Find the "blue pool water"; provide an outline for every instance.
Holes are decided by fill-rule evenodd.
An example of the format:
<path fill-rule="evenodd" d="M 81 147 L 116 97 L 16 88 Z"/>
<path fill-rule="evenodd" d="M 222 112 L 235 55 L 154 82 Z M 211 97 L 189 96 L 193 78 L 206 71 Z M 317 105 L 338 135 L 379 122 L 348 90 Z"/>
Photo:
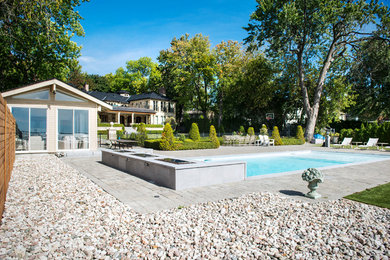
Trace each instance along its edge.
<path fill-rule="evenodd" d="M 308 168 L 314 168 L 333 167 L 348 164 L 353 164 L 386 160 L 390 159 L 390 156 L 384 155 L 354 153 L 334 152 L 306 151 L 299 152 L 293 152 L 258 154 L 237 155 L 227 156 L 219 156 L 204 158 L 197 158 L 197 160 L 214 162 L 223 161 L 247 161 L 247 177 L 277 173 L 304 170 Z"/>

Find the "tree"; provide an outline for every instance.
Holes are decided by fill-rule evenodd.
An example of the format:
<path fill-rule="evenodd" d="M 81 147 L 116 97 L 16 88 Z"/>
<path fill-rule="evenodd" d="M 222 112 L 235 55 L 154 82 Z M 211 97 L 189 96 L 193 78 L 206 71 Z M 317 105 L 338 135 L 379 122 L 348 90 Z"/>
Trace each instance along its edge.
<path fill-rule="evenodd" d="M 200 140 L 200 135 L 198 125 L 196 123 L 192 123 L 189 133 L 189 138 L 196 142 Z"/>
<path fill-rule="evenodd" d="M 158 92 L 160 86 L 161 78 L 161 74 L 158 68 L 158 64 L 152 61 L 151 57 L 142 57 L 137 60 L 133 60 L 127 61 L 126 66 L 128 77 L 132 79 L 132 85 L 135 90 L 139 95 L 139 93 L 152 92 L 150 91 Z"/>
<path fill-rule="evenodd" d="M 270 106 L 272 98 L 276 92 L 276 86 L 272 80 L 275 76 L 272 64 L 262 54 L 254 55 L 249 54 L 245 57 L 236 81 L 227 88 L 225 92 L 224 114 L 224 118 L 228 120 L 229 119 L 237 124 L 250 122 L 251 125 L 260 125 L 265 116 L 265 114 Z M 245 122 L 240 121 L 244 118 Z"/>
<path fill-rule="evenodd" d="M 375 120 L 379 118 L 385 118 L 390 116 L 390 44 L 386 42 L 382 42 L 374 41 L 361 44 L 354 55 L 355 58 L 353 62 L 351 70 L 348 75 L 348 80 L 352 85 L 357 97 L 355 105 L 350 108 L 350 113 L 362 119 L 369 120 Z"/>
<path fill-rule="evenodd" d="M 215 128 L 212 124 L 210 127 L 209 135 L 210 141 L 214 144 L 214 148 L 218 148 L 220 147 L 220 143 L 217 136 Z"/>
<path fill-rule="evenodd" d="M 266 125 L 264 124 L 262 124 L 262 126 L 260 130 L 260 135 L 267 135 L 268 137 L 268 130 Z"/>
<path fill-rule="evenodd" d="M 0 92 L 20 85 L 53 78 L 65 79 L 70 67 L 74 65 L 80 55 L 80 47 L 70 39 L 75 35 L 83 36 L 84 32 L 80 22 L 81 17 L 78 12 L 73 9 L 86 0 L 53 1 L 37 0 L 37 1 L 3 0 L 0 5 Z"/>
<path fill-rule="evenodd" d="M 165 150 L 175 150 L 175 146 L 174 139 L 173 131 L 170 124 L 168 123 L 166 123 L 163 130 L 162 135 L 162 139 L 160 143 L 160 149 Z"/>
<path fill-rule="evenodd" d="M 254 136 L 255 135 L 254 128 L 253 127 L 249 127 L 247 133 L 249 136 Z"/>
<path fill-rule="evenodd" d="M 304 141 L 305 141 L 304 136 L 304 135 L 303 131 L 302 126 L 298 125 L 297 128 L 296 138 L 301 140 Z"/>
<path fill-rule="evenodd" d="M 136 138 L 139 146 L 144 146 L 144 143 L 148 138 L 145 124 L 144 123 L 140 123 L 137 128 L 137 136 Z"/>
<path fill-rule="evenodd" d="M 228 88 L 233 85 L 238 77 L 241 68 L 243 63 L 244 54 L 242 49 L 242 45 L 236 41 L 230 41 L 226 42 L 223 41 L 219 44 L 213 49 L 213 55 L 215 56 L 216 64 L 216 74 L 217 78 L 215 91 L 218 105 L 218 127 L 220 127 L 223 119 L 224 103 L 226 93 Z"/>
<path fill-rule="evenodd" d="M 116 70 L 115 74 L 107 74 L 106 77 L 110 83 L 110 88 L 111 92 L 117 92 L 120 90 L 125 90 L 132 94 L 138 94 L 152 91 L 157 92 L 161 86 L 161 74 L 158 69 L 158 65 L 149 57 L 142 57 L 137 60 L 130 60 L 126 62 L 126 68 L 121 67 Z"/>
<path fill-rule="evenodd" d="M 211 104 L 211 100 L 210 96 L 215 82 L 215 57 L 211 54 L 209 38 L 197 33 L 192 39 L 187 34 L 178 39 L 174 38 L 171 43 L 171 48 L 166 50 L 162 50 L 157 58 L 160 63 L 160 70 L 162 73 L 162 80 L 163 84 L 167 90 L 167 95 L 172 97 L 177 103 L 177 117 L 180 123 L 184 111 L 190 108 L 194 108 L 202 112 L 204 118 L 207 118 L 207 113 L 210 109 Z"/>
<path fill-rule="evenodd" d="M 277 126 L 274 126 L 272 133 L 271 139 L 274 139 L 274 144 L 277 145 L 283 145 L 282 139 L 281 139 L 279 131 Z"/>
<path fill-rule="evenodd" d="M 246 29 L 250 35 L 244 40 L 253 49 L 264 46 L 269 56 L 279 61 L 284 59 L 289 60 L 296 70 L 298 85 L 301 92 L 303 107 L 306 117 L 306 131 L 305 135 L 307 140 L 312 139 L 318 116 L 321 100 L 328 77 L 329 72 L 333 65 L 338 63 L 348 52 L 349 47 L 353 47 L 359 42 L 389 37 L 389 9 L 383 5 L 379 5 L 376 0 L 368 3 L 363 0 L 352 1 L 348 0 L 330 0 L 326 1 L 316 0 L 307 1 L 303 0 L 286 1 L 280 0 L 257 0 L 258 4 L 256 11 L 251 16 L 251 22 Z M 305 79 L 308 70 L 314 70 L 316 75 L 315 82 L 310 90 Z M 378 24 L 377 31 L 369 32 L 362 31 L 367 24 Z"/>

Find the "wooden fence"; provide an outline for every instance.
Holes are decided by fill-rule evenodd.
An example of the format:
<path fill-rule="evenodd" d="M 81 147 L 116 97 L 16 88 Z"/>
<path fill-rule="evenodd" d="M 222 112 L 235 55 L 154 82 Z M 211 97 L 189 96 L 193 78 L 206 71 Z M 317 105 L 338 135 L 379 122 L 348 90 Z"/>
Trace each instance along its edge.
<path fill-rule="evenodd" d="M 15 120 L 13 116 L 7 106 L 6 102 L 0 94 L 0 222 L 3 214 L 4 207 L 8 185 L 11 175 L 15 158 Z"/>

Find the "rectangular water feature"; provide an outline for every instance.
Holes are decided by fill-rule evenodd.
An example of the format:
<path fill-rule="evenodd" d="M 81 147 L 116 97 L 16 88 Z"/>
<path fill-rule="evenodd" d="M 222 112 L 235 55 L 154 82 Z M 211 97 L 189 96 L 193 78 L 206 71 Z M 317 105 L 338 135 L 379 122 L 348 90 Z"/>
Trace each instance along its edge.
<path fill-rule="evenodd" d="M 102 149 L 102 163 L 121 170 L 130 174 L 152 182 L 159 185 L 173 189 L 178 190 L 203 186 L 241 181 L 245 179 L 246 163 L 242 161 L 224 162 L 211 162 L 207 163 L 199 161 L 189 160 L 185 160 L 177 158 L 169 158 L 155 154 L 148 154 L 147 156 L 131 153 L 122 153 L 106 149 Z"/>

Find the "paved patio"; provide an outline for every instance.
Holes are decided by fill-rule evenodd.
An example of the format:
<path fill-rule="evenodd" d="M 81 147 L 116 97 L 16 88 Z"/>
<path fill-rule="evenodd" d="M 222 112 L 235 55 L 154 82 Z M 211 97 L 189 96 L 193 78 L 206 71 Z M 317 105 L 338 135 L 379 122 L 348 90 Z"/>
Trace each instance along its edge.
<path fill-rule="evenodd" d="M 339 199 L 349 194 L 390 182 L 390 153 L 377 151 L 360 151 L 348 149 L 337 149 L 339 151 L 366 153 L 375 153 L 389 155 L 389 160 L 379 162 L 322 170 L 325 175 L 325 182 L 320 185 L 318 191 L 323 197 L 317 200 L 309 199 L 303 196 L 308 190 L 306 182 L 302 181 L 299 173 L 276 177 L 270 176 L 240 182 L 202 187 L 178 191 L 158 186 L 129 174 L 102 164 L 100 156 L 84 157 L 67 157 L 62 160 L 79 171 L 116 198 L 141 213 L 145 213 L 204 202 L 215 201 L 226 198 L 230 198 L 253 192 L 259 192 L 266 191 L 281 194 L 289 198 L 311 202 Z M 302 146 L 260 147 L 254 146 L 244 147 L 240 146 L 226 147 L 210 150 L 174 151 L 155 151 L 155 153 L 178 157 L 191 157 L 217 155 L 275 152 L 286 151 L 312 150 L 331 151 L 336 149 L 328 148 L 322 148 L 308 144 Z"/>

